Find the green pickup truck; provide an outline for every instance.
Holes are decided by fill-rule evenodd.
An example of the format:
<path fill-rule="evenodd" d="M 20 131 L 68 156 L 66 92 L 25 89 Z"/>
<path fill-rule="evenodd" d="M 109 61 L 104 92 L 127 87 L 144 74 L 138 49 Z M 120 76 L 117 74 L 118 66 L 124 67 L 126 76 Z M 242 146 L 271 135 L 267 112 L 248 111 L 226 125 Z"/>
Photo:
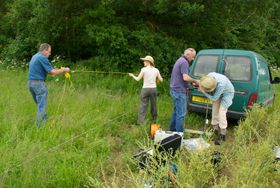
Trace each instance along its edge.
<path fill-rule="evenodd" d="M 273 104 L 275 96 L 275 92 L 272 84 L 279 83 L 279 77 L 275 77 L 273 81 L 268 62 L 259 54 L 252 51 L 229 49 L 208 49 L 199 51 L 190 69 L 190 76 L 198 80 L 201 76 L 206 75 L 210 72 L 215 72 L 223 74 L 230 79 L 235 89 L 233 103 L 228 110 L 228 117 L 234 119 L 239 119 L 245 116 L 246 109 L 251 108 L 254 103 L 257 103 L 263 106 L 268 106 Z M 205 112 L 207 108 L 211 109 L 211 102 L 200 92 L 194 86 L 190 86 L 187 93 L 188 97 L 188 111 Z"/>

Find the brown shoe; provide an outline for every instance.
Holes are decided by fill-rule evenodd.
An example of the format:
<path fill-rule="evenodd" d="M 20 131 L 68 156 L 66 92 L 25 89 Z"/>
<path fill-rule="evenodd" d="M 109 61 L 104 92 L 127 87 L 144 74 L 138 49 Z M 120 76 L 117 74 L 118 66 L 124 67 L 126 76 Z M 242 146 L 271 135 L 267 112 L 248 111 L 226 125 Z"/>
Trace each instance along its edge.
<path fill-rule="evenodd" d="M 220 145 L 218 144 L 220 139 L 219 132 L 218 130 L 214 129 L 214 136 L 213 140 L 214 138 L 214 144 L 216 145 Z"/>
<path fill-rule="evenodd" d="M 226 135 L 221 134 L 220 136 L 222 141 L 225 142 L 226 140 Z"/>
<path fill-rule="evenodd" d="M 226 139 L 225 137 L 227 136 L 220 134 L 218 138 L 218 140 L 217 138 L 214 142 L 215 145 L 221 145 L 223 141 L 224 143 Z"/>

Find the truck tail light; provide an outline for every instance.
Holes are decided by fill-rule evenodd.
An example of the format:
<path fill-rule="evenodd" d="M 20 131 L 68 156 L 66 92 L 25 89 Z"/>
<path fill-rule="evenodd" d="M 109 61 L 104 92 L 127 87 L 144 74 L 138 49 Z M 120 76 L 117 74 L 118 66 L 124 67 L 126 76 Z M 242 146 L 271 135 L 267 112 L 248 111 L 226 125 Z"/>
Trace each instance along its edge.
<path fill-rule="evenodd" d="M 248 106 L 253 106 L 253 105 L 257 100 L 258 97 L 256 93 L 252 93 L 254 94 L 251 94 L 248 102 Z"/>
<path fill-rule="evenodd" d="M 186 96 L 189 97 L 190 97 L 190 91 L 188 87 L 186 90 Z"/>

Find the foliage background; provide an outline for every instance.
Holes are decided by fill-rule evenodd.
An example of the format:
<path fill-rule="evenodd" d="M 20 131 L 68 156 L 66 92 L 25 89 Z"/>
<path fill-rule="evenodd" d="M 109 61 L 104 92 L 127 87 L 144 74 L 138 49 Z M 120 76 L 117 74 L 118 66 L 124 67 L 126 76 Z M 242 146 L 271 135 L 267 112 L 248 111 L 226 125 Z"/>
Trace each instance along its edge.
<path fill-rule="evenodd" d="M 166 74 L 170 73 L 171 67 L 186 47 L 193 47 L 198 50 L 208 48 L 235 48 L 251 50 L 258 52 L 267 58 L 271 64 L 279 65 L 278 61 L 280 54 L 279 46 L 280 42 L 279 28 L 280 12 L 280 2 L 271 0 L 190 0 L 186 1 L 176 0 L 85 0 L 81 1 L 71 0 L 0 0 L 0 58 L 7 64 L 16 62 L 16 64 L 26 63 L 37 50 L 40 43 L 46 42 L 52 45 L 52 58 L 59 56 L 73 63 L 83 65 L 95 70 L 133 71 L 139 68 L 139 58 L 148 54 L 152 55 L 162 73 Z"/>

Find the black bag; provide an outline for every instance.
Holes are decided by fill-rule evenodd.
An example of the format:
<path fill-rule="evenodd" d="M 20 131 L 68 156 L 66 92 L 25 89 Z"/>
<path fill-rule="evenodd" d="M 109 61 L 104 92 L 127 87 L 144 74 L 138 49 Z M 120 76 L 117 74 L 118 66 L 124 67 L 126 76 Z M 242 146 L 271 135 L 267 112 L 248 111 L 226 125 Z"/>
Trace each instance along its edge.
<path fill-rule="evenodd" d="M 149 149 L 147 150 L 143 150 L 136 154 L 132 156 L 132 159 L 136 161 L 137 161 L 138 165 L 141 169 L 144 169 L 152 163 L 152 162 L 153 155 L 150 154 L 150 151 L 153 149 Z"/>
<path fill-rule="evenodd" d="M 162 140 L 159 145 L 155 145 L 155 147 L 157 150 L 159 154 L 165 154 L 169 155 L 174 156 L 176 151 L 181 147 L 182 137 L 182 136 L 178 134 L 174 134 L 174 135 L 168 137 Z"/>
<path fill-rule="evenodd" d="M 132 159 L 136 161 L 141 169 L 146 169 L 146 168 L 150 169 L 151 167 L 156 168 L 160 167 L 160 166 L 165 164 L 168 160 L 171 160 L 177 150 L 180 148 L 182 140 L 182 136 L 177 134 L 174 134 L 162 140 L 159 144 L 155 145 L 153 151 L 153 155 L 149 153 L 153 149 L 143 150 L 132 156 Z"/>

